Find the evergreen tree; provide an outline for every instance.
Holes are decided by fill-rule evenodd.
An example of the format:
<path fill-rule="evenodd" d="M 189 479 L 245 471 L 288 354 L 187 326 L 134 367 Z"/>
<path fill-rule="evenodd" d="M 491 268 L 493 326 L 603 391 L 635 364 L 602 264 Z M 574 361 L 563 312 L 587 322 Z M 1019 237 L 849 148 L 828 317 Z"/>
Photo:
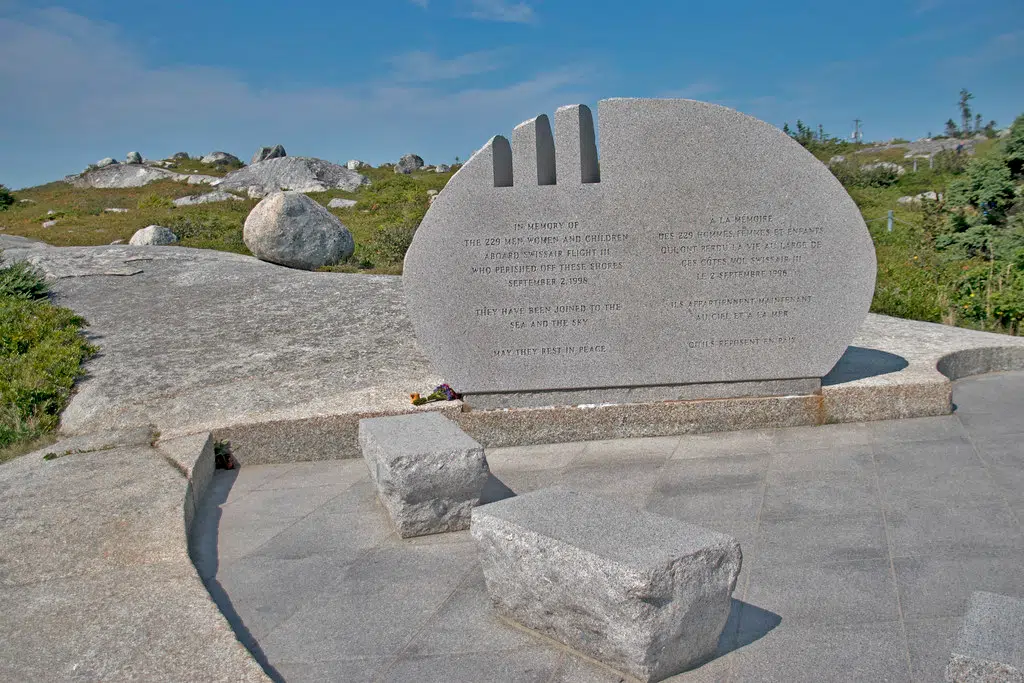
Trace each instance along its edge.
<path fill-rule="evenodd" d="M 959 131 L 955 122 L 951 118 L 946 121 L 945 127 L 945 135 L 952 138 L 959 137 Z"/>
<path fill-rule="evenodd" d="M 974 133 L 976 134 L 982 132 L 983 129 L 982 124 L 982 115 L 979 113 L 975 113 L 974 128 Z"/>
<path fill-rule="evenodd" d="M 960 93 L 959 106 L 961 114 L 961 120 L 962 126 L 961 130 L 962 134 L 966 136 L 970 133 L 970 129 L 972 117 L 971 109 L 968 102 L 975 97 L 966 89 L 961 89 Z"/>

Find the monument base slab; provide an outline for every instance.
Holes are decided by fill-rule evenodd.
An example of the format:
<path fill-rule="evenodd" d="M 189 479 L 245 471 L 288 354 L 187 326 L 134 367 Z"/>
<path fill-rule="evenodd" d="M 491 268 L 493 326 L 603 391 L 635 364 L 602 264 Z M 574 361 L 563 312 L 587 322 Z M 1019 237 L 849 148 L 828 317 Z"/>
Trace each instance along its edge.
<path fill-rule="evenodd" d="M 794 379 L 642 386 L 533 391 L 473 393 L 463 395 L 463 400 L 468 410 L 491 410 L 495 409 L 642 403 L 782 396 L 802 396 L 820 393 L 821 381 L 818 377 Z"/>

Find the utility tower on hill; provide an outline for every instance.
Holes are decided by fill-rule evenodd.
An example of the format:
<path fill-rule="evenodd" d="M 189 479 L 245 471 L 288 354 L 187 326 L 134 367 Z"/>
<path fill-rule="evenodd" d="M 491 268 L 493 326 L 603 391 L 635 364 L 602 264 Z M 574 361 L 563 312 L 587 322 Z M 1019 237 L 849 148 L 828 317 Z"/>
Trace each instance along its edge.
<path fill-rule="evenodd" d="M 863 141 L 863 133 L 861 127 L 862 120 L 858 119 L 854 120 L 855 127 L 853 131 L 850 136 L 851 140 L 855 143 L 859 143 Z"/>

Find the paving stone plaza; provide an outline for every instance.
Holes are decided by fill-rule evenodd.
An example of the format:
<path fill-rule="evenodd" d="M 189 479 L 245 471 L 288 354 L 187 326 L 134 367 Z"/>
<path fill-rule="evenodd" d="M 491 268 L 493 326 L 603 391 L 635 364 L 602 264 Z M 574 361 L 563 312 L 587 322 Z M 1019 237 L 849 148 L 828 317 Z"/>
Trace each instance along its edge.
<path fill-rule="evenodd" d="M 735 536 L 743 550 L 743 566 L 717 659 L 672 681 L 940 681 L 972 590 L 1024 597 L 1024 372 L 1007 372 L 962 380 L 953 385 L 957 412 L 949 417 L 487 450 L 493 478 L 487 494 L 495 499 L 562 483 Z M 199 571 L 232 624 L 270 673 L 288 681 L 620 681 L 620 675 L 497 618 L 490 609 L 469 531 L 402 540 L 390 528 L 362 460 L 255 466 L 217 473 L 193 545 Z"/>

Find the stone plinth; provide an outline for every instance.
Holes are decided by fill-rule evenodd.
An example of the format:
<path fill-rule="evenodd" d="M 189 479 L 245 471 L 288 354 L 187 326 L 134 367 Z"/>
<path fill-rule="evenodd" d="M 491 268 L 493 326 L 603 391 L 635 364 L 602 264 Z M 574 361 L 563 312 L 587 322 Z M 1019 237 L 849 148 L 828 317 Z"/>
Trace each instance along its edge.
<path fill-rule="evenodd" d="M 488 592 L 498 613 L 644 681 L 658 681 L 699 664 L 713 656 L 730 611 L 730 602 L 743 557 L 738 543 L 728 536 L 589 495 L 554 487 L 477 508 L 473 511 L 471 532 L 478 546 Z"/>
<path fill-rule="evenodd" d="M 489 475 L 489 471 L 482 447 L 455 424 L 437 413 L 426 412 L 399 416 L 364 419 L 359 421 L 359 442 L 380 499 L 390 515 L 399 534 L 403 537 L 410 537 L 465 529 L 469 527 L 471 510 L 479 501 L 481 493 Z"/>

